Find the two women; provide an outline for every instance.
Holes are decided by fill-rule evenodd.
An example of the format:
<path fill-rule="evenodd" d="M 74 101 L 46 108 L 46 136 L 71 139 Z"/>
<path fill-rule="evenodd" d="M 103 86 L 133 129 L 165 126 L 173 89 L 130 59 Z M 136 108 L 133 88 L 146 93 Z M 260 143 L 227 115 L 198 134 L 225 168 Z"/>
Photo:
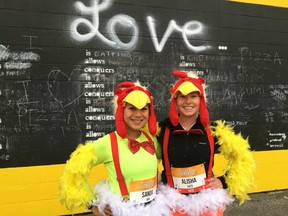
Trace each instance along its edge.
<path fill-rule="evenodd" d="M 95 215 L 100 216 L 106 215 L 123 216 L 178 216 L 194 216 L 223 215 L 224 207 L 234 201 L 224 188 L 228 187 L 229 193 L 236 196 L 242 202 L 250 198 L 246 195 L 253 185 L 254 160 L 249 150 L 249 143 L 240 136 L 236 135 L 231 127 L 225 126 L 223 122 L 218 121 L 216 126 L 211 127 L 205 98 L 204 79 L 197 77 L 193 77 L 185 72 L 176 71 L 172 73 L 179 78 L 170 90 L 171 96 L 169 118 L 163 120 L 159 124 L 161 131 L 156 137 L 163 148 L 159 148 L 157 141 L 154 136 L 156 132 L 156 119 L 151 95 L 149 91 L 138 84 L 127 82 L 119 84 L 115 90 L 116 102 L 116 131 L 95 141 L 80 145 L 72 155 L 65 168 L 64 173 L 60 180 L 60 199 L 70 210 L 82 206 L 90 207 Z M 95 192 L 88 186 L 87 179 L 92 168 L 102 162 L 105 166 L 109 174 L 108 181 L 101 182 L 94 188 Z M 219 147 L 220 152 L 229 160 L 225 176 L 217 177 L 213 174 L 214 156 L 216 149 L 216 142 Z M 161 176 L 163 184 L 158 184 L 157 177 L 158 159 L 162 158 L 164 169 Z M 149 132 L 145 132 L 141 129 L 148 123 Z M 239 178 L 243 182 L 242 186 L 238 182 Z"/>

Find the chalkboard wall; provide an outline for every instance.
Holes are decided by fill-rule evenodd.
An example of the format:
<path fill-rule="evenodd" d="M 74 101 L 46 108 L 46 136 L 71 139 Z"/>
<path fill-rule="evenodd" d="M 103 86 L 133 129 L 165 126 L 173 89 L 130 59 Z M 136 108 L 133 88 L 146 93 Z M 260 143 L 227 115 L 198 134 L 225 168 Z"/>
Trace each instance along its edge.
<path fill-rule="evenodd" d="M 175 80 L 171 73 L 175 69 L 194 72 L 204 77 L 208 85 L 207 92 L 208 104 L 212 120 L 223 119 L 250 140 L 252 150 L 258 151 L 288 149 L 287 131 L 288 121 L 288 10 L 280 8 L 229 2 L 222 0 L 183 0 L 179 1 L 165 0 L 82 0 L 78 1 L 66 0 L 0 0 L 0 168 L 12 167 L 57 164 L 64 163 L 78 144 L 87 140 L 96 139 L 114 130 L 114 117 L 110 102 L 113 96 L 113 89 L 119 82 L 129 80 L 142 82 L 151 90 L 154 96 L 158 121 L 167 116 L 169 93 L 169 87 Z"/>

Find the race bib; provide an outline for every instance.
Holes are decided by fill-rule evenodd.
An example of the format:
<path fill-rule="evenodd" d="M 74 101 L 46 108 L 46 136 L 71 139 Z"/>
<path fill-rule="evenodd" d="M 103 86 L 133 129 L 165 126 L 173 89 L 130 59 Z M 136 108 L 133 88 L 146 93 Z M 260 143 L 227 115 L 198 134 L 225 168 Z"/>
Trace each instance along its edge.
<path fill-rule="evenodd" d="M 205 184 L 206 174 L 204 164 L 200 164 L 198 165 L 189 167 L 181 168 L 177 168 L 171 167 L 171 172 L 174 184 L 174 187 L 178 189 L 180 192 L 185 193 L 194 193 L 199 191 L 205 188 Z"/>
<path fill-rule="evenodd" d="M 153 178 L 144 180 L 132 181 L 130 183 L 130 201 L 136 204 L 146 203 L 151 201 L 156 197 L 157 183 L 157 176 L 156 176 Z"/>

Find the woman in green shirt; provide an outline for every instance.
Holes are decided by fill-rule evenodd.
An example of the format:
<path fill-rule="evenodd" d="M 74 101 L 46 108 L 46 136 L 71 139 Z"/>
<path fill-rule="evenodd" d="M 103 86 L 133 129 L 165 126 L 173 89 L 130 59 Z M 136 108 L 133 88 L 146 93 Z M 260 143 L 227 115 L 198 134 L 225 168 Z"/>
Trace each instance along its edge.
<path fill-rule="evenodd" d="M 130 216 L 141 215 L 169 215 L 169 208 L 161 200 L 157 199 L 157 190 L 158 178 L 157 174 L 158 164 L 158 160 L 161 156 L 161 151 L 155 137 L 157 127 L 152 98 L 151 93 L 139 83 L 125 82 L 119 84 L 114 92 L 115 96 L 115 116 L 116 130 L 95 141 L 88 141 L 84 145 L 80 144 L 77 149 L 73 152 L 65 167 L 64 172 L 60 180 L 60 200 L 71 211 L 79 207 L 86 207 L 92 210 L 93 214 L 98 216 L 109 215 L 119 216 L 120 215 Z M 87 183 L 87 179 L 92 168 L 100 164 L 104 164 L 108 172 L 108 179 L 100 182 L 95 187 L 93 191 Z M 149 131 L 141 130 L 147 124 Z"/>

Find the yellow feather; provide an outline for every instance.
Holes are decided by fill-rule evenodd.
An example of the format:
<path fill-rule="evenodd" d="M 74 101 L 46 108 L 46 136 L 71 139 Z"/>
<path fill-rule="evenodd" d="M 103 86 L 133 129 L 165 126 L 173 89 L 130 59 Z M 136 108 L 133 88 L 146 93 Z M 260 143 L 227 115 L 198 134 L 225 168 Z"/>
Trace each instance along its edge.
<path fill-rule="evenodd" d="M 159 135 L 161 130 L 161 128 L 159 126 L 159 122 L 157 122 L 156 127 L 156 132 L 155 136 Z M 140 130 L 142 130 L 147 133 L 149 134 L 150 133 L 149 130 L 148 124 L 145 124 L 143 128 Z"/>
<path fill-rule="evenodd" d="M 156 127 L 157 125 L 156 136 L 160 134 L 161 130 L 160 125 L 159 127 L 159 122 L 157 122 L 157 123 Z"/>
<path fill-rule="evenodd" d="M 93 199 L 93 193 L 87 182 L 87 178 L 89 177 L 90 171 L 93 167 L 97 160 L 92 143 L 87 143 L 86 145 L 80 144 L 77 148 L 71 155 L 70 160 L 66 164 L 62 175 L 59 180 L 59 199 L 61 203 L 66 205 L 66 206 L 72 213 L 74 209 L 80 207 L 87 207 L 88 203 Z"/>
<path fill-rule="evenodd" d="M 248 194 L 255 186 L 254 173 L 256 168 L 256 164 L 252 154 L 248 140 L 243 138 L 241 134 L 236 134 L 231 126 L 225 125 L 225 121 L 218 120 L 216 126 L 212 127 L 212 132 L 213 136 L 217 137 L 218 143 L 220 146 L 219 150 L 222 155 L 226 158 L 228 162 L 227 166 L 225 170 L 225 179 L 228 186 L 228 191 L 231 195 L 235 195 L 239 200 L 241 204 L 250 199 Z"/>

